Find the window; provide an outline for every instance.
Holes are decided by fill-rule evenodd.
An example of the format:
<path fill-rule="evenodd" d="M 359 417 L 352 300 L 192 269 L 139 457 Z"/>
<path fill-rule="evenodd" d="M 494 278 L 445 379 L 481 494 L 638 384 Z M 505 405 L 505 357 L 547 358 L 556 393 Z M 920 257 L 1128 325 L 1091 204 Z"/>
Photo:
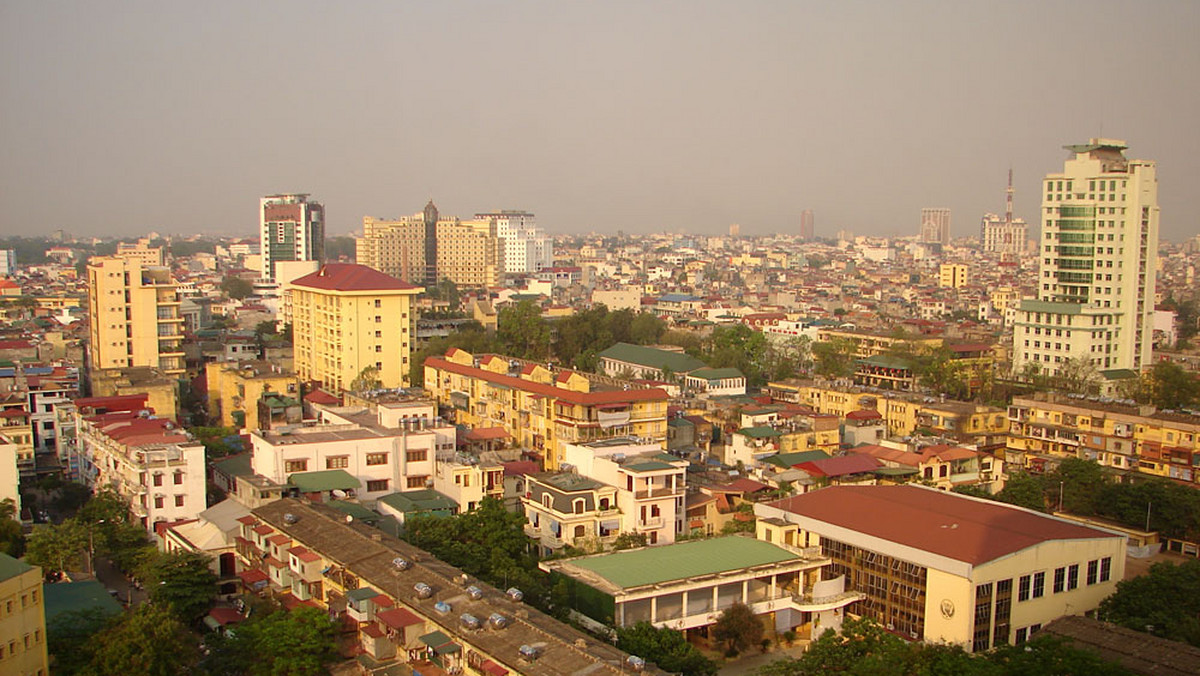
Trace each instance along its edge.
<path fill-rule="evenodd" d="M 174 502 L 176 507 L 182 507 L 184 504 L 184 495 L 174 495 Z"/>
<path fill-rule="evenodd" d="M 387 463 L 388 459 L 388 454 L 385 452 L 381 453 L 367 453 L 365 459 L 366 465 L 382 465 Z"/>
<path fill-rule="evenodd" d="M 1068 567 L 1067 590 L 1075 590 L 1079 585 L 1079 564 L 1073 564 Z"/>
<path fill-rule="evenodd" d="M 414 462 L 422 462 L 427 460 L 428 454 L 427 450 L 422 449 L 420 450 L 410 450 L 406 452 L 406 461 L 411 463 Z"/>
<path fill-rule="evenodd" d="M 411 489 L 416 488 L 423 488 L 427 477 L 425 476 L 411 476 L 406 479 L 406 487 Z"/>
<path fill-rule="evenodd" d="M 163 476 L 160 472 L 153 475 L 153 486 L 163 486 Z"/>
<path fill-rule="evenodd" d="M 573 513 L 577 514 L 581 514 L 585 511 L 586 502 L 584 498 L 578 498 L 572 501 Z"/>
<path fill-rule="evenodd" d="M 340 455 L 338 456 L 330 456 L 326 458 L 326 469 L 344 469 L 348 467 L 349 463 L 349 455 Z"/>
<path fill-rule="evenodd" d="M 154 498 L 154 505 L 156 509 L 160 509 L 164 507 L 164 499 L 161 495 Z"/>
<path fill-rule="evenodd" d="M 1017 630 L 1016 635 L 1015 641 L 1018 646 L 1026 642 L 1028 635 L 1028 628 L 1021 628 Z"/>
<path fill-rule="evenodd" d="M 173 481 L 175 485 L 182 485 L 184 476 L 183 472 L 175 472 L 173 476 Z"/>
<path fill-rule="evenodd" d="M 1059 593 L 1064 592 L 1066 572 L 1066 567 L 1060 567 L 1055 570 L 1054 574 L 1053 591 L 1055 593 Z"/>
<path fill-rule="evenodd" d="M 1097 583 L 1099 560 L 1092 560 L 1087 563 L 1086 584 L 1090 586 Z"/>
<path fill-rule="evenodd" d="M 1038 572 L 1033 575 L 1033 581 L 1032 598 L 1038 598 L 1043 597 L 1045 593 L 1045 572 Z"/>
<path fill-rule="evenodd" d="M 1106 582 L 1110 580 L 1111 576 L 1112 561 L 1111 557 L 1105 557 L 1100 560 L 1099 582 Z"/>
<path fill-rule="evenodd" d="M 285 460 L 285 473 L 303 472 L 307 471 L 307 459 L 301 459 L 297 460 Z"/>
<path fill-rule="evenodd" d="M 375 299 L 374 302 L 374 307 L 376 308 L 380 308 L 381 306 L 381 300 L 379 299 Z"/>
<path fill-rule="evenodd" d="M 1021 602 L 1029 600 L 1031 591 L 1031 576 L 1029 575 L 1020 576 L 1018 588 L 1018 601 Z"/>
<path fill-rule="evenodd" d="M 385 479 L 380 480 L 371 480 L 367 481 L 367 492 L 373 492 L 384 491 L 388 490 L 389 480 Z"/>

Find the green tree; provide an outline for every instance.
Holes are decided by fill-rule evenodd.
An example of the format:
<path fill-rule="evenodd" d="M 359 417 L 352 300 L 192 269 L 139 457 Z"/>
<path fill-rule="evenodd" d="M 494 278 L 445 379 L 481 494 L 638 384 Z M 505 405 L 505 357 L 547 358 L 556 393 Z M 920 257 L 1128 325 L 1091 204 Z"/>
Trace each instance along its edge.
<path fill-rule="evenodd" d="M 658 629 L 648 622 L 643 621 L 629 627 L 617 627 L 617 647 L 625 652 L 645 659 L 653 663 L 665 672 L 682 674 L 686 676 L 713 676 L 717 670 L 717 665 L 705 656 L 678 631 L 667 629 Z"/>
<path fill-rule="evenodd" d="M 0 551 L 18 559 L 24 552 L 24 540 L 22 524 L 17 519 L 15 501 L 9 497 L 0 502 Z"/>
<path fill-rule="evenodd" d="M 1028 473 L 1018 472 L 1010 475 L 1004 487 L 994 498 L 999 501 L 1039 511 L 1046 511 L 1045 488 L 1045 483 L 1042 478 Z"/>
<path fill-rule="evenodd" d="M 78 521 L 72 519 L 56 525 L 51 524 L 35 527 L 26 540 L 26 560 L 31 564 L 41 567 L 45 573 L 81 569 L 84 553 L 88 546 L 88 532 Z"/>
<path fill-rule="evenodd" d="M 1075 647 L 1058 637 L 1043 635 L 1018 646 L 1002 646 L 993 652 L 977 658 L 976 662 L 984 660 L 998 667 L 1002 676 L 1076 676 L 1085 674 L 1089 676 L 1133 676 L 1133 672 L 1116 663 L 1106 661 L 1093 652 Z"/>
<path fill-rule="evenodd" d="M 47 622 L 46 631 L 48 652 L 53 658 L 53 673 L 57 676 L 68 676 L 80 673 L 90 662 L 97 643 L 93 640 L 94 636 L 105 629 L 114 619 L 114 614 L 93 607 L 81 610 L 62 612 Z"/>
<path fill-rule="evenodd" d="M 236 276 L 226 276 L 221 283 L 220 288 L 223 293 L 230 298 L 236 300 L 240 300 L 250 296 L 253 292 L 253 285 L 248 281 Z"/>
<path fill-rule="evenodd" d="M 812 345 L 812 351 L 814 363 L 814 371 L 817 375 L 832 379 L 847 378 L 853 375 L 855 370 L 855 363 L 856 347 L 852 341 L 840 338 L 836 338 L 832 340 L 817 342 Z"/>
<path fill-rule="evenodd" d="M 735 655 L 758 643 L 762 640 L 764 632 L 763 623 L 747 605 L 736 602 L 723 611 L 713 626 L 712 635 L 714 640 L 725 643 L 727 655 Z"/>
<path fill-rule="evenodd" d="M 1155 363 L 1143 381 L 1148 401 L 1160 409 L 1176 409 L 1191 408 L 1200 403 L 1200 382 L 1194 373 L 1187 371 L 1177 364 L 1169 361 L 1160 361 Z"/>
<path fill-rule="evenodd" d="M 1096 514 L 1103 488 L 1111 479 L 1107 470 L 1094 461 L 1072 458 L 1062 460 L 1056 470 L 1046 476 L 1045 485 L 1052 491 L 1056 488 L 1060 488 L 1061 506 L 1058 502 L 1058 496 L 1053 496 L 1053 508 L 1081 515 L 1091 515 Z"/>
<path fill-rule="evenodd" d="M 645 533 L 633 532 L 622 532 L 613 540 L 613 550 L 623 550 L 646 546 L 648 541 Z"/>
<path fill-rule="evenodd" d="M 632 320 L 629 330 L 629 340 L 640 345 L 646 345 L 658 343 L 666 331 L 666 326 L 662 319 L 649 312 L 639 312 Z"/>
<path fill-rule="evenodd" d="M 511 356 L 536 360 L 542 360 L 549 356 L 551 344 L 549 324 L 542 318 L 540 308 L 530 300 L 524 300 L 515 305 L 511 305 L 500 310 L 497 320 L 497 338 L 504 354 Z"/>
<path fill-rule="evenodd" d="M 1161 637 L 1185 642 L 1200 648 L 1200 560 L 1192 559 L 1177 565 L 1170 562 L 1160 562 L 1153 565 L 1147 574 L 1118 582 L 1116 592 L 1101 603 L 1100 616 L 1106 620 L 1133 630 L 1147 632 Z"/>
<path fill-rule="evenodd" d="M 194 552 L 178 550 L 159 554 L 146 560 L 138 570 L 137 576 L 150 592 L 150 599 L 156 604 L 169 609 L 182 621 L 188 624 L 198 621 L 210 608 L 217 591 L 217 579 L 209 567 L 210 557 Z"/>
<path fill-rule="evenodd" d="M 308 606 L 300 606 L 289 612 L 280 610 L 252 618 L 238 626 L 233 636 L 212 641 L 210 657 L 203 664 L 205 672 L 227 676 L 313 676 L 327 673 L 327 665 L 337 659 L 337 626 L 324 611 Z"/>
<path fill-rule="evenodd" d="M 363 392 L 363 391 L 380 389 L 383 384 L 379 377 L 379 369 L 374 366 L 367 366 L 362 369 L 357 376 L 350 382 L 350 390 L 354 392 Z"/>
<path fill-rule="evenodd" d="M 191 673 L 199 657 L 197 640 L 176 617 L 166 609 L 154 604 L 143 604 L 123 617 L 122 621 L 97 635 L 90 645 L 94 650 L 90 663 L 80 672 L 89 676 L 105 676 L 113 674 L 135 674 L 149 676 L 173 676 Z"/>
<path fill-rule="evenodd" d="M 424 382 L 424 360 L 429 357 L 441 357 L 452 348 L 458 348 L 473 353 L 503 352 L 495 337 L 486 331 L 478 321 L 472 321 L 460 325 L 458 330 L 446 337 L 433 338 L 421 349 L 414 354 L 410 369 L 410 382 L 415 386 L 422 386 Z"/>

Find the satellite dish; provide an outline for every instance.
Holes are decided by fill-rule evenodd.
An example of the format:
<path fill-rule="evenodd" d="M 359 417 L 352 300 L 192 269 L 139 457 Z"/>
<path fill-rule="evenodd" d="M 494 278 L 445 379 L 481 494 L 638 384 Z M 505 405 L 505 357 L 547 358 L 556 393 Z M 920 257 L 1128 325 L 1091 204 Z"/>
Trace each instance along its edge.
<path fill-rule="evenodd" d="M 348 523 L 348 524 L 353 522 L 354 518 L 351 514 L 347 514 L 345 518 L 346 523 Z"/>
<path fill-rule="evenodd" d="M 334 498 L 340 499 L 344 499 L 347 497 L 347 493 L 343 490 L 339 489 L 333 489 L 331 492 Z"/>

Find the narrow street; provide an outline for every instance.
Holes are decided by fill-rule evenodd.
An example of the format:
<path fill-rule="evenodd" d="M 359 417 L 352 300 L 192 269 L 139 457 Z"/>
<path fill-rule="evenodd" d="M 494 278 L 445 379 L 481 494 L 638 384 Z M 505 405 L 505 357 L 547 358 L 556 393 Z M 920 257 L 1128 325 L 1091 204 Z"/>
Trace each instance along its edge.
<path fill-rule="evenodd" d="M 118 592 L 116 597 L 118 601 L 127 606 L 133 606 L 143 603 L 147 597 L 146 591 L 136 589 L 124 576 L 111 561 L 102 557 L 96 557 L 96 579 L 107 588 Z"/>

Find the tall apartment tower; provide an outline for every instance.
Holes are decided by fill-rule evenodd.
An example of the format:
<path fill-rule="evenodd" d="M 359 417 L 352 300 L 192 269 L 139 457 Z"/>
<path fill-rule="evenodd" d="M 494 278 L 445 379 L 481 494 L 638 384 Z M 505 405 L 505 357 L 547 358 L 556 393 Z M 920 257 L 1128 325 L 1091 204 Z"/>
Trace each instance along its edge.
<path fill-rule="evenodd" d="M 447 279 L 462 287 L 494 286 L 498 281 L 504 253 L 496 235 L 496 224 L 489 220 L 478 218 L 467 221 L 441 215 L 431 200 L 422 212 L 392 220 L 365 217 L 363 221 L 363 235 L 356 239 L 356 259 L 358 263 L 411 284 L 423 284 L 430 279 Z"/>
<path fill-rule="evenodd" d="M 935 243 L 945 245 L 950 244 L 951 209 L 947 208 L 927 208 L 921 209 L 920 241 L 926 243 Z"/>
<path fill-rule="evenodd" d="M 1141 370 L 1150 364 L 1159 222 L 1156 168 L 1154 161 L 1126 159 L 1123 152 L 1127 147 L 1124 141 L 1094 137 L 1089 143 L 1065 146 L 1072 154 L 1061 172 L 1045 176 L 1042 209 L 1042 233 L 1038 248 L 1040 260 L 1038 300 L 1024 300 L 1018 309 L 1014 337 L 1014 368 L 1019 374 L 1029 362 L 1037 364 L 1043 373 L 1053 374 L 1069 359 L 1086 359 L 1109 380 L 1128 375 L 1115 370 Z"/>
<path fill-rule="evenodd" d="M 181 302 L 177 284 L 166 267 L 144 265 L 139 256 L 92 257 L 88 264 L 89 332 L 89 365 L 92 370 L 138 366 L 155 367 L 171 375 L 184 373 L 183 330 L 184 319 L 179 312 Z"/>
<path fill-rule="evenodd" d="M 1013 217 L 1013 193 L 1012 171 L 1010 168 L 1008 176 L 1008 186 L 1006 190 L 1006 212 L 1003 218 L 995 214 L 989 213 L 984 215 L 981 222 L 980 237 L 982 250 L 986 252 L 1017 255 L 1023 253 L 1027 247 L 1028 229 L 1026 222 L 1022 219 Z"/>
<path fill-rule="evenodd" d="M 280 261 L 311 261 L 324 262 L 325 228 L 325 213 L 322 203 L 309 200 L 309 194 L 280 194 L 265 197 L 260 200 L 260 247 L 262 259 L 262 279 L 275 283 L 275 264 Z"/>
<path fill-rule="evenodd" d="M 811 209 L 806 209 L 801 212 L 800 221 L 800 228 L 799 235 L 802 240 L 808 241 L 814 239 L 814 215 Z"/>
<path fill-rule="evenodd" d="M 517 210 L 503 210 L 499 211 L 475 214 L 475 219 L 492 223 L 499 241 L 501 265 L 504 273 L 516 274 L 535 273 L 542 269 L 553 266 L 553 249 L 552 240 L 537 226 L 534 214 Z"/>
<path fill-rule="evenodd" d="M 356 238 L 356 262 L 401 280 L 411 283 L 422 283 L 427 275 L 424 214 L 394 219 L 382 219 L 371 217 L 363 217 L 363 236 Z"/>
<path fill-rule="evenodd" d="M 426 272 L 424 279 L 425 284 L 429 286 L 435 286 L 439 280 L 438 259 L 438 233 L 439 211 L 431 198 L 423 212 L 424 240 Z"/>

